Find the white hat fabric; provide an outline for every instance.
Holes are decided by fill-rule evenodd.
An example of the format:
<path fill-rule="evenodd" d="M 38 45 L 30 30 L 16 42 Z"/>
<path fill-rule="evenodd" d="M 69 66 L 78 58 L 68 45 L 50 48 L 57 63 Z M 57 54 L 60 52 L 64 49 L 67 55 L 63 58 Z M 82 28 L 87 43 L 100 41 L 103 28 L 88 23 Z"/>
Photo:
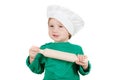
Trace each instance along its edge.
<path fill-rule="evenodd" d="M 81 17 L 69 10 L 63 7 L 62 7 L 55 5 L 50 5 L 52 6 L 48 6 L 47 11 L 47 17 L 50 18 L 54 18 L 61 22 L 66 28 L 68 31 L 72 36 L 76 33 L 84 26 L 84 22 L 81 18 Z"/>

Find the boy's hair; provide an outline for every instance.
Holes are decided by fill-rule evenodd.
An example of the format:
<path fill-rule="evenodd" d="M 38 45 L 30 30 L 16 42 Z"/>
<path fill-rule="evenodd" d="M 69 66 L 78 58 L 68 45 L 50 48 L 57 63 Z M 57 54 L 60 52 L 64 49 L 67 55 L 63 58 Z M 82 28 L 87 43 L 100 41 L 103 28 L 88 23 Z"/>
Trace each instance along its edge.
<path fill-rule="evenodd" d="M 72 36 L 69 32 L 69 38 L 70 40 Z"/>

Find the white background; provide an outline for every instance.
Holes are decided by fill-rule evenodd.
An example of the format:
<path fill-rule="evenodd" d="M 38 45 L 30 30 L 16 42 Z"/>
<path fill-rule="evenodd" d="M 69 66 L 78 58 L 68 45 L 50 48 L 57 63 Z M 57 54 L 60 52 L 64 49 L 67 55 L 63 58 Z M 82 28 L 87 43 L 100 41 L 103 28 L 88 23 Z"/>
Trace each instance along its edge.
<path fill-rule="evenodd" d="M 90 61 L 92 65 L 92 68 L 90 74 L 86 76 L 81 76 L 81 80 L 115 80 L 115 79 L 119 80 L 120 78 L 119 71 L 120 73 L 120 56 L 119 58 L 120 50 L 120 27 L 120 4 L 119 0 L 0 0 L 0 76 L 0 80 L 42 80 L 43 76 L 43 74 L 41 75 L 35 74 L 30 71 L 25 62 L 28 55 L 28 51 L 31 46 L 34 45 L 39 46 L 47 42 L 53 41 L 49 38 L 47 31 L 47 23 L 46 10 L 47 6 L 53 4 L 57 4 L 65 7 L 75 12 L 81 16 L 85 22 L 85 27 L 69 41 L 71 42 L 82 46 L 85 54 L 88 55 Z"/>

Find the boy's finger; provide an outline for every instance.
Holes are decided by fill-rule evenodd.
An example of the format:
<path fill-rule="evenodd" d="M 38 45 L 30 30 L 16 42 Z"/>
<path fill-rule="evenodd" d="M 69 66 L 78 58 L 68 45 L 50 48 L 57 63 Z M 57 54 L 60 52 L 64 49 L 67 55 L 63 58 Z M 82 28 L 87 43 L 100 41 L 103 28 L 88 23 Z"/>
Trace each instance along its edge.
<path fill-rule="evenodd" d="M 80 61 L 76 61 L 76 64 L 83 65 L 84 65 L 84 63 Z"/>
<path fill-rule="evenodd" d="M 78 57 L 79 61 L 83 61 L 84 59 L 84 55 L 78 55 Z"/>

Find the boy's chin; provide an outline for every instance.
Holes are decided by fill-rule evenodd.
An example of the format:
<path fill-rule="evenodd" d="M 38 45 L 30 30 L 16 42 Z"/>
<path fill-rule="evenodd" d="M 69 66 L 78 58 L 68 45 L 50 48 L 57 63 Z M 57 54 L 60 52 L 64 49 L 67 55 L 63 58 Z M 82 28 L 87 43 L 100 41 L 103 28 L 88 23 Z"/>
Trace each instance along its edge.
<path fill-rule="evenodd" d="M 53 40 L 56 42 L 68 42 L 65 40 Z"/>

